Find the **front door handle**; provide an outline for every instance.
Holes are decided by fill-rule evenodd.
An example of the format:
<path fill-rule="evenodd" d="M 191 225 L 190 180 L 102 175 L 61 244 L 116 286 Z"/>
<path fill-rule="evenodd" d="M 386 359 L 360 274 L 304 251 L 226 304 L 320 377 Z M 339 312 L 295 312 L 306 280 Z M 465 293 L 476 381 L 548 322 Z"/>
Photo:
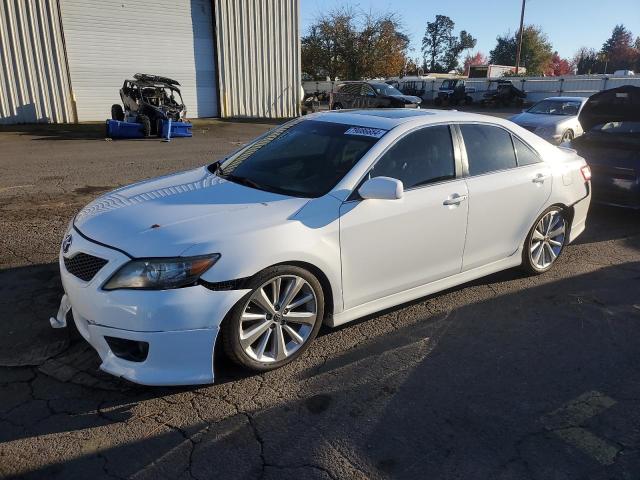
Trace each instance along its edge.
<path fill-rule="evenodd" d="M 531 180 L 535 183 L 544 183 L 544 182 L 548 177 L 548 175 L 545 175 L 541 173 L 539 173 Z"/>
<path fill-rule="evenodd" d="M 466 194 L 462 195 L 460 195 L 456 193 L 452 195 L 442 203 L 446 206 L 458 205 L 462 202 L 468 199 Z"/>

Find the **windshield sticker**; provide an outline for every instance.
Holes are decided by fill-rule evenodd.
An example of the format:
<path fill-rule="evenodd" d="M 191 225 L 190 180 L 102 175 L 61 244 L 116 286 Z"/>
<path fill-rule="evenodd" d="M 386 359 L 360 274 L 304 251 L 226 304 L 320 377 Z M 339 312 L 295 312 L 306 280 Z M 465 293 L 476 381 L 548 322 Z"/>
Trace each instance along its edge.
<path fill-rule="evenodd" d="M 345 130 L 345 135 L 355 135 L 372 137 L 377 138 L 381 138 L 387 131 L 382 129 L 362 127 L 350 127 L 346 132 Z"/>

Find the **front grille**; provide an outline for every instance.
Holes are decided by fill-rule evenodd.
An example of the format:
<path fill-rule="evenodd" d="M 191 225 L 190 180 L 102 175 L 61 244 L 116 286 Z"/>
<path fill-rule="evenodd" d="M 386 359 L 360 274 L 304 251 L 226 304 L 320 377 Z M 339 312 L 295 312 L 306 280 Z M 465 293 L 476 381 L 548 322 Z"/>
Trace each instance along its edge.
<path fill-rule="evenodd" d="M 80 279 L 87 282 L 91 280 L 98 272 L 103 267 L 109 262 L 107 260 L 84 253 L 79 253 L 70 258 L 63 258 L 65 267 L 68 272 Z"/>

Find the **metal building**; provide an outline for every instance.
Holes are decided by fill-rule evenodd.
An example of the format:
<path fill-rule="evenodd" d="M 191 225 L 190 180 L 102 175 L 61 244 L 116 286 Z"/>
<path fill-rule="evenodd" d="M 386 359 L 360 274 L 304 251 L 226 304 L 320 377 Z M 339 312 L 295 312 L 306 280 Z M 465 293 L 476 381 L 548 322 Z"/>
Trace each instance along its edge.
<path fill-rule="evenodd" d="M 299 115 L 301 96 L 299 25 L 299 0 L 0 0 L 0 123 L 97 121 L 108 118 L 112 104 L 120 102 L 118 92 L 124 80 L 139 72 L 162 75 L 179 80 L 189 117 L 250 117 L 285 118 Z"/>

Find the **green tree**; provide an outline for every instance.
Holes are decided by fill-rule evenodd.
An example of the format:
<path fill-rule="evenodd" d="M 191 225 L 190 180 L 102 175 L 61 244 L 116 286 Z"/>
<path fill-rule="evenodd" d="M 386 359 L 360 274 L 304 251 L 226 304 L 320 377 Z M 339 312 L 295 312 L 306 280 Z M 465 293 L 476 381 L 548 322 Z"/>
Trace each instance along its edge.
<path fill-rule="evenodd" d="M 552 59 L 553 53 L 552 46 L 546 35 L 539 26 L 528 25 L 524 27 L 520 62 L 526 69 L 528 75 L 542 75 L 547 68 Z M 515 65 L 516 57 L 517 44 L 519 32 L 512 34 L 508 33 L 497 37 L 497 43 L 495 48 L 490 51 L 490 62 L 494 64 L 511 65 Z"/>
<path fill-rule="evenodd" d="M 302 72 L 305 76 L 317 79 L 324 79 L 327 75 L 331 78 L 354 79 L 392 76 L 401 74 L 407 61 L 408 37 L 402 30 L 401 21 L 393 14 L 379 14 L 359 12 L 347 7 L 336 9 L 318 17 L 301 39 Z"/>
<path fill-rule="evenodd" d="M 442 15 L 436 15 L 435 22 L 428 22 L 422 42 L 422 49 L 426 66 L 431 72 L 444 70 L 445 56 L 451 45 L 453 36 L 452 34 L 455 23 L 448 16 Z"/>
<path fill-rule="evenodd" d="M 573 58 L 573 63 L 579 75 L 601 73 L 604 69 L 604 65 L 601 61 L 599 54 L 593 48 L 581 47 L 576 53 Z"/>
<path fill-rule="evenodd" d="M 638 51 L 635 47 L 632 33 L 624 27 L 625 26 L 621 24 L 615 26 L 609 39 L 602 45 L 601 54 L 608 60 L 608 71 L 613 71 L 621 69 L 633 69 L 638 57 Z"/>
<path fill-rule="evenodd" d="M 445 70 L 449 71 L 457 69 L 459 65 L 459 57 L 464 50 L 472 49 L 476 46 L 477 40 L 470 34 L 463 29 L 460 33 L 458 38 L 452 37 L 448 50 L 445 55 Z"/>
<path fill-rule="evenodd" d="M 356 39 L 358 34 L 356 26 L 356 14 L 350 9 L 336 9 L 321 16 L 310 26 L 306 35 L 301 38 L 301 49 L 302 71 L 312 78 L 319 79 L 328 76 L 333 79 L 337 76 L 344 78 L 348 76 L 349 65 L 356 53 Z"/>
<path fill-rule="evenodd" d="M 428 22 L 422 42 L 422 47 L 425 68 L 432 72 L 446 72 L 457 68 L 460 54 L 465 50 L 475 47 L 476 43 L 476 39 L 463 29 L 457 37 L 453 33 L 455 23 L 447 16 L 437 14 L 434 22 Z"/>

